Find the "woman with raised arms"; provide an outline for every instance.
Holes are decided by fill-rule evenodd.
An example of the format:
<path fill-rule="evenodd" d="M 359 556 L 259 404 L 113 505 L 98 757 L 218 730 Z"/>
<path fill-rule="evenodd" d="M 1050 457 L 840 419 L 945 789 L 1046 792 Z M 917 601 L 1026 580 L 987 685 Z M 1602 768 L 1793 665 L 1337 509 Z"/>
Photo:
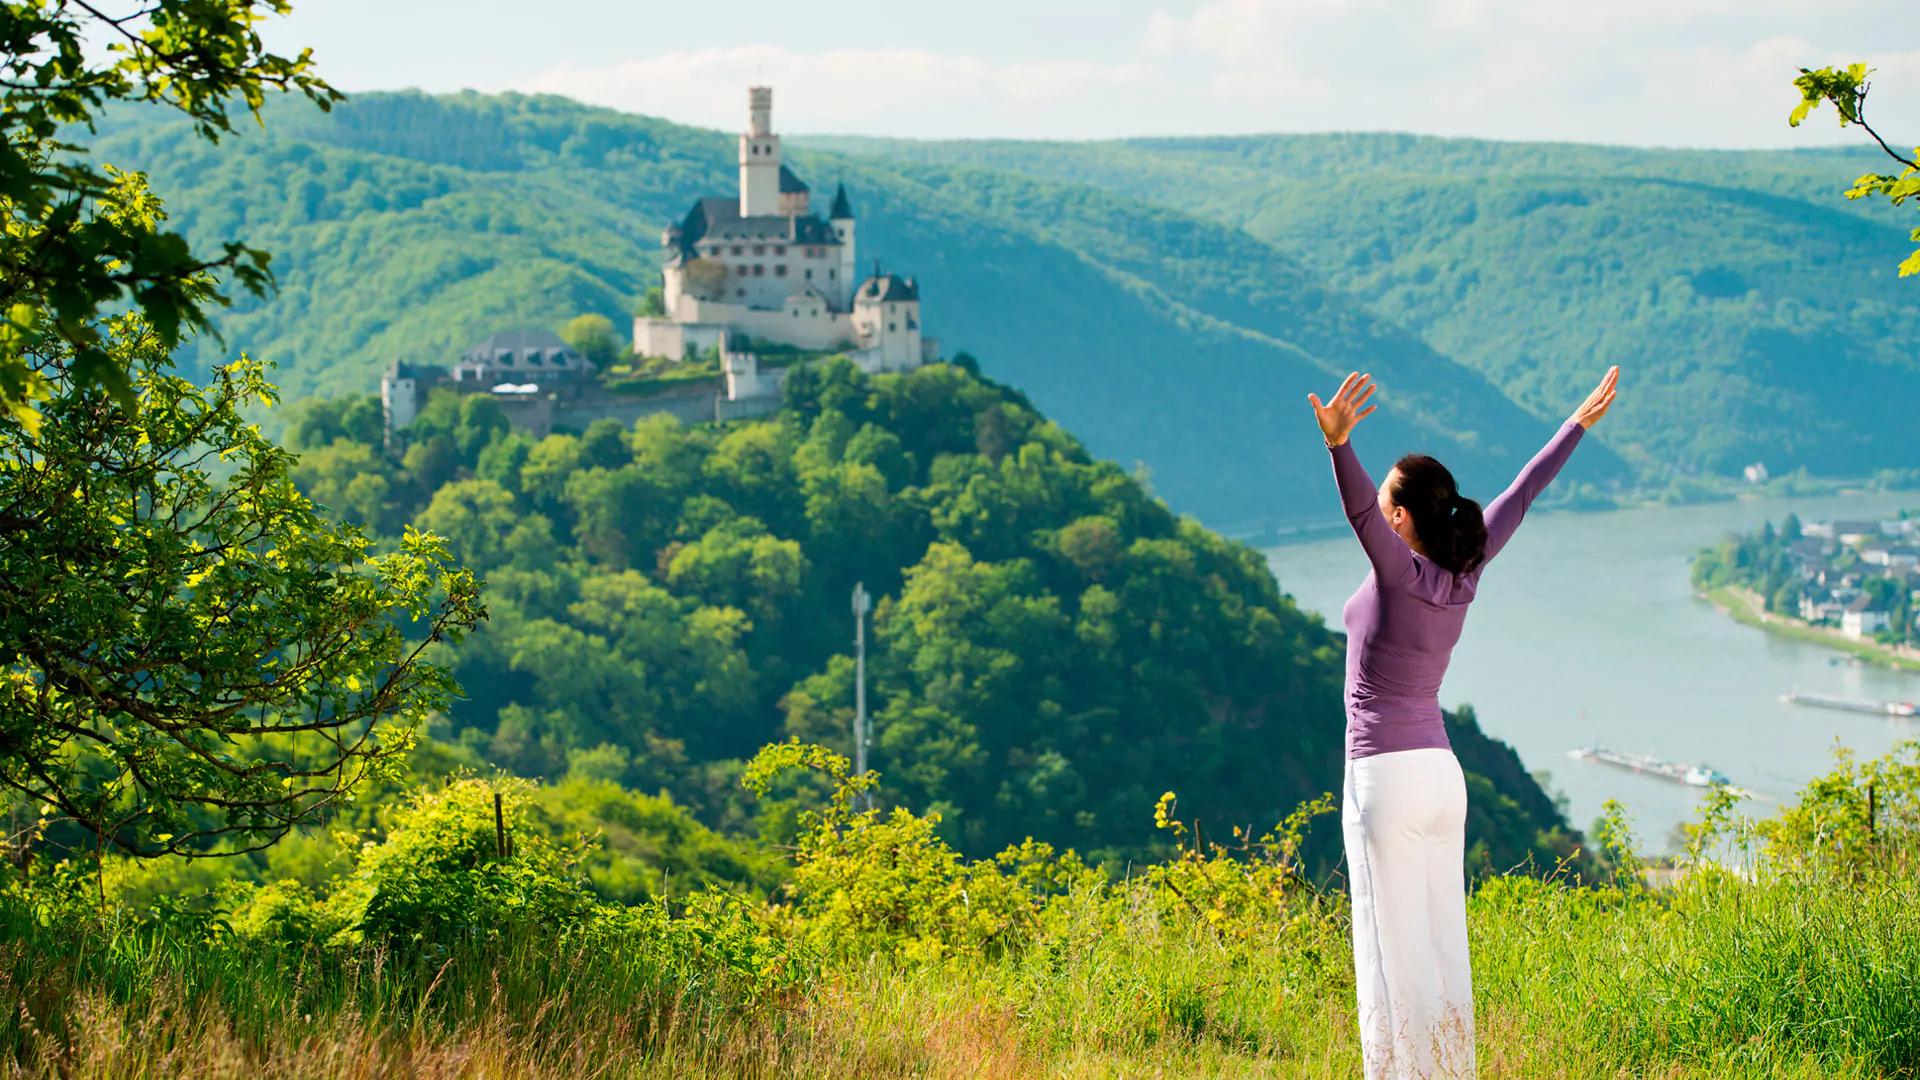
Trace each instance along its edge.
<path fill-rule="evenodd" d="M 1308 395 L 1329 452 L 1343 507 L 1373 570 L 1341 611 L 1348 637 L 1345 694 L 1347 722 L 1342 821 L 1352 900 L 1352 926 L 1364 1074 L 1370 1080 L 1457 1080 L 1474 1076 L 1473 1005 L 1465 910 L 1464 841 L 1467 802 L 1463 774 L 1447 740 L 1438 693 L 1482 572 L 1510 539 L 1532 501 L 1550 485 L 1588 428 L 1605 416 L 1615 397 L 1619 372 L 1616 366 L 1487 510 L 1460 494 L 1452 475 L 1438 460 L 1422 455 L 1403 456 L 1376 490 L 1348 441 L 1353 428 L 1378 407 L 1368 402 L 1378 388 L 1366 374 L 1350 374 L 1329 402 Z"/>

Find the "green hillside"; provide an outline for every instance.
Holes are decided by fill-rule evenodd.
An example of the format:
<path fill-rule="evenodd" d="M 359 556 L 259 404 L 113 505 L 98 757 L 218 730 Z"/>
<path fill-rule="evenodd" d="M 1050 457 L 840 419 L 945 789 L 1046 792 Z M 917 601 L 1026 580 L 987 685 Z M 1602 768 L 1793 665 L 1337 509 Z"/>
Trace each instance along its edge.
<path fill-rule="evenodd" d="M 1373 465 L 1414 447 L 1444 456 L 1482 491 L 1500 485 L 1551 429 L 1475 374 L 1347 298 L 1281 251 L 1232 228 L 1093 188 L 1008 174 L 817 153 L 798 155 L 795 166 L 819 188 L 844 179 L 854 194 L 864 254 L 922 279 L 929 325 L 946 347 L 987 357 L 987 373 L 1020 387 L 1103 457 L 1150 466 L 1157 491 L 1176 508 L 1225 527 L 1332 518 L 1329 471 L 1301 404 L 1306 392 L 1358 367 L 1392 380 L 1397 392 L 1368 445 Z M 119 114 L 94 142 L 101 159 L 145 170 L 196 241 L 242 234 L 274 253 L 282 291 L 266 303 L 242 303 L 219 321 L 229 345 L 272 357 L 290 394 L 361 392 L 394 357 L 445 362 L 466 344 L 501 326 L 554 325 L 587 310 L 624 322 L 657 273 L 658 230 L 698 195 L 734 190 L 733 147 L 726 136 L 547 98 L 368 94 L 327 115 L 291 108 L 271 111 L 265 129 L 211 148 L 144 113 Z M 1618 474 L 1622 466 L 1599 453 L 1577 465 L 1590 477 Z"/>
<path fill-rule="evenodd" d="M 1158 851 L 1151 806 L 1169 788 L 1210 832 L 1279 820 L 1298 803 L 1339 788 L 1342 772 L 1342 643 L 1281 593 L 1259 554 L 1176 515 L 1014 393 L 947 363 L 870 379 L 844 359 L 790 377 L 787 409 L 767 421 L 688 427 L 662 415 L 631 428 L 603 419 L 581 437 L 510 432 L 492 396 L 440 394 L 411 427 L 404 455 L 387 454 L 368 398 L 300 404 L 288 438 L 304 454 L 295 477 L 317 500 L 388 537 L 411 523 L 450 538 L 460 560 L 487 578 L 491 619 L 450 657 L 468 699 L 453 708 L 450 741 L 524 777 L 599 776 L 645 792 L 664 791 L 715 827 L 781 842 L 791 822 L 755 812 L 736 783 L 741 766 L 760 746 L 789 738 L 847 748 L 854 700 L 848 598 L 856 581 L 876 596 L 869 670 L 875 758 L 887 801 L 943 814 L 943 829 L 963 849 L 983 856 L 1032 836 L 1121 867 Z M 1451 733 L 1470 777 L 1476 866 L 1502 870 L 1528 859 L 1545 870 L 1571 847 L 1559 812 L 1510 751 L 1461 715 Z M 1337 831 L 1317 833 L 1315 857 L 1331 859 Z"/>
<path fill-rule="evenodd" d="M 1820 475 L 1855 475 L 1920 465 L 1920 441 L 1911 437 L 1911 403 L 1920 397 L 1920 290 L 1895 276 L 1909 223 L 1884 207 L 1841 197 L 1854 177 L 1879 165 L 1865 152 L 1719 152 L 1656 150 L 1349 134 L 1060 144 L 996 142 L 925 143 L 840 139 L 811 142 L 927 168 L 985 168 L 1088 184 L 1208 217 L 1268 241 L 1436 349 L 1482 373 L 1526 408 L 1550 417 L 1609 363 L 1630 369 L 1632 399 L 1601 438 L 1653 477 L 1673 468 L 1726 474 L 1759 459 L 1776 472 L 1803 466 Z"/>

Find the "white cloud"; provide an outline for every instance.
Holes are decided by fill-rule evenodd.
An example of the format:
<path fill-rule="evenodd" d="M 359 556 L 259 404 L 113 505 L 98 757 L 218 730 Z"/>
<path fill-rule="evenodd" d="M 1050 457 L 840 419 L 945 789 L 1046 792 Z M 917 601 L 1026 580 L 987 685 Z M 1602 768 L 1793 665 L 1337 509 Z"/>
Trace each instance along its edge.
<path fill-rule="evenodd" d="M 1157 16 L 1143 33 L 1142 52 L 1162 63 L 1185 61 L 1206 72 L 1218 99 L 1287 99 L 1310 127 L 1392 128 L 1444 134 L 1721 146 L 1808 143 L 1807 135 L 1788 132 L 1783 120 L 1794 99 L 1790 81 L 1798 66 L 1864 58 L 1882 70 L 1882 86 L 1880 116 L 1897 124 L 1920 127 L 1920 8 L 1904 0 L 1603 0 L 1209 0 L 1184 17 Z"/>
<path fill-rule="evenodd" d="M 514 86 L 730 130 L 740 124 L 745 85 L 775 85 L 779 130 L 939 137 L 1105 137 L 1139 134 L 1380 129 L 1491 137 L 1706 146 L 1804 145 L 1853 139 L 1829 124 L 1794 132 L 1784 126 L 1797 66 L 1865 59 L 1880 69 L 1873 113 L 1891 138 L 1920 139 L 1920 5 L 1908 0 L 1202 0 L 1185 10 L 1142 18 L 1133 48 L 1118 55 L 1008 60 L 926 48 L 882 47 L 803 50 L 768 44 L 677 51 L 601 67 L 560 66 Z"/>
<path fill-rule="evenodd" d="M 730 130 L 741 123 L 747 85 L 764 84 L 776 87 L 776 125 L 780 130 L 878 133 L 938 137 L 977 135 L 1048 136 L 1077 134 L 1073 126 L 1059 126 L 1070 117 L 1101 116 L 1099 135 L 1128 134 L 1123 112 L 1109 113 L 1117 105 L 1150 99 L 1164 78 L 1150 66 L 1136 62 L 1105 64 L 1081 60 L 1053 60 L 1005 64 L 914 49 L 844 49 L 805 53 L 766 44 L 670 53 L 595 69 L 559 68 L 519 84 L 518 89 L 564 94 L 581 100 Z"/>

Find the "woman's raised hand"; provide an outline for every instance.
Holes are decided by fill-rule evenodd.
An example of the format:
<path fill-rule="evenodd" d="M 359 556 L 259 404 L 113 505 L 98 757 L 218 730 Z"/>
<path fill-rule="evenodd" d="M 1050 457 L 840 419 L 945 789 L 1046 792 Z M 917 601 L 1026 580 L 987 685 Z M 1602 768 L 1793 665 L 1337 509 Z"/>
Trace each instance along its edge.
<path fill-rule="evenodd" d="M 1605 415 L 1616 397 L 1619 374 L 1619 368 L 1615 366 L 1609 369 L 1598 386 L 1592 391 L 1585 401 L 1570 417 L 1585 429 L 1589 429 Z"/>
<path fill-rule="evenodd" d="M 1336 447 L 1346 442 L 1354 427 L 1378 407 L 1366 403 L 1377 388 L 1369 375 L 1350 373 L 1329 402 L 1323 404 L 1316 394 L 1309 393 L 1309 401 L 1314 410 L 1316 420 L 1329 447 Z"/>

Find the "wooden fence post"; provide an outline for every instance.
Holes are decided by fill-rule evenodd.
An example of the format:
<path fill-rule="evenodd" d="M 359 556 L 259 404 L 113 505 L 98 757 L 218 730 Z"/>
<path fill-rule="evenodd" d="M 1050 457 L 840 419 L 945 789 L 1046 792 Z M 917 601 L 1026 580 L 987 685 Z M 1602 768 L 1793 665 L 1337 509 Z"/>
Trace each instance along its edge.
<path fill-rule="evenodd" d="M 496 845 L 498 857 L 503 860 L 508 857 L 508 848 L 504 824 L 502 796 L 497 790 L 494 794 L 494 811 L 496 830 Z"/>
<path fill-rule="evenodd" d="M 1870 842 L 1876 838 L 1876 824 L 1877 810 L 1875 784 L 1869 780 L 1867 787 L 1868 826 Z"/>

